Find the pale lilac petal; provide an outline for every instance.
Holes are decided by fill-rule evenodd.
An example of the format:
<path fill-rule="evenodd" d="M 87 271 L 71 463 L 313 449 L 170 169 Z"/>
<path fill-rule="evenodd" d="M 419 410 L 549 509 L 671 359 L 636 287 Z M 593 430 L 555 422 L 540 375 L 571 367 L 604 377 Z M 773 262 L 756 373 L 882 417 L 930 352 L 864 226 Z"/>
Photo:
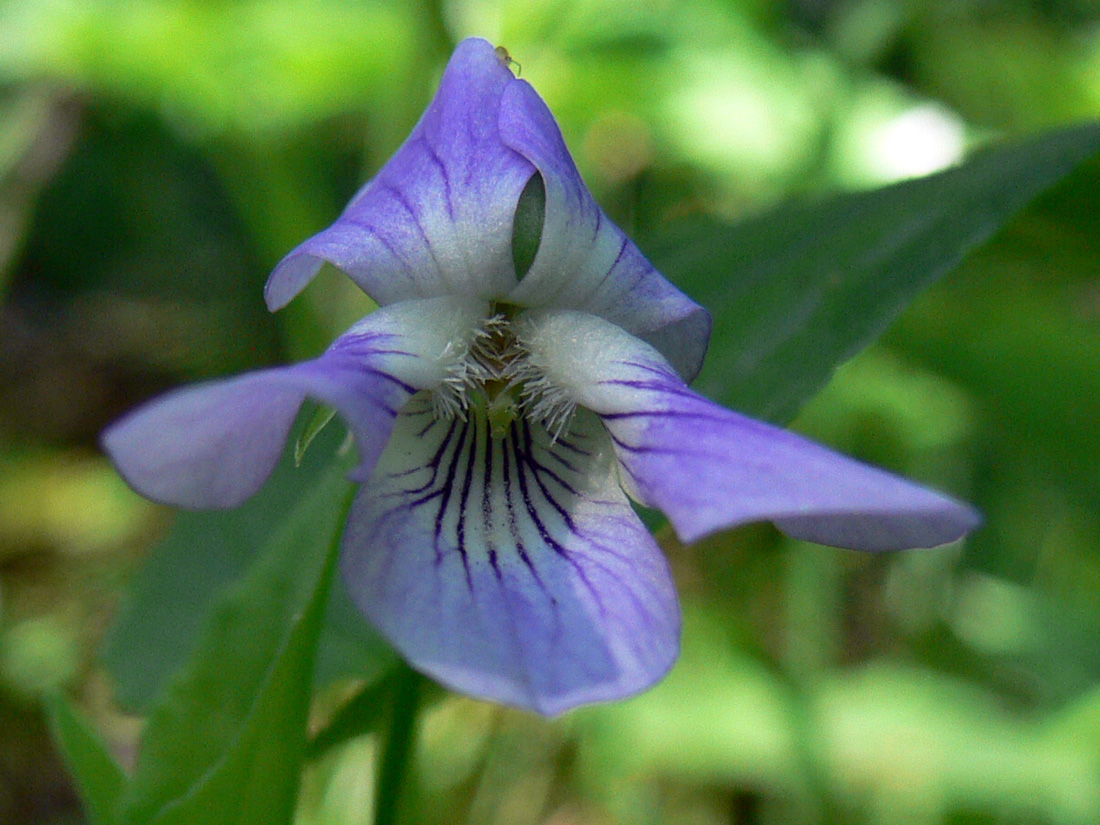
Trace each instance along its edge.
<path fill-rule="evenodd" d="M 285 377 L 286 370 L 269 370 L 223 381 L 212 382 L 169 393 L 140 408 L 111 425 L 101 436 L 102 446 L 130 486 L 149 499 L 188 508 L 229 508 L 237 506 L 259 489 L 276 464 L 305 394 Z"/>
<path fill-rule="evenodd" d="M 794 434 L 724 409 L 691 391 L 654 349 L 595 316 L 570 311 L 528 316 L 522 337 L 536 361 L 576 402 L 599 414 L 616 447 L 627 489 L 645 504 L 665 511 L 682 540 L 690 542 L 714 531 L 753 521 L 770 520 L 787 533 L 810 541 L 862 550 L 879 550 L 937 546 L 957 539 L 979 524 L 976 512 L 961 503 L 903 479 L 845 457 Z"/>
<path fill-rule="evenodd" d="M 602 212 L 578 173 L 553 116 L 531 85 L 519 80 L 506 86 L 500 110 L 501 135 L 505 143 L 527 158 L 543 177 L 546 193 L 545 221 L 540 247 L 530 269 L 508 300 L 524 306 L 582 310 L 603 317 L 656 347 L 688 382 L 701 368 L 709 337 L 711 323 L 709 313 L 686 296 L 659 274 L 624 232 Z"/>
<path fill-rule="evenodd" d="M 438 299 L 402 303 L 375 312 L 335 341 L 325 354 L 310 362 L 266 370 L 171 392 L 124 416 L 104 432 L 101 443 L 129 484 L 148 498 L 188 508 L 232 508 L 257 492 L 276 464 L 301 403 L 309 395 L 338 409 L 355 435 L 360 460 L 355 475 L 360 481 L 368 477 L 389 436 L 394 418 L 413 393 L 438 385 L 446 373 L 446 361 L 440 358 L 457 335 L 469 335 L 475 319 L 483 315 L 487 307 Z"/>
<path fill-rule="evenodd" d="M 446 294 L 487 299 L 506 294 L 516 282 L 511 250 L 513 216 L 519 196 L 534 168 L 500 141 L 497 120 L 503 90 L 516 80 L 494 52 L 492 44 L 480 39 L 467 39 L 458 46 L 446 70 L 436 96 L 405 144 L 356 196 L 333 226 L 300 245 L 279 264 L 268 281 L 264 296 L 273 311 L 291 301 L 327 260 L 342 270 L 380 304 Z"/>
<path fill-rule="evenodd" d="M 354 502 L 342 548 L 343 573 L 348 590 L 360 609 L 413 666 L 460 692 L 553 715 L 585 702 L 623 698 L 653 684 L 669 669 L 678 651 L 679 611 L 667 566 L 652 537 L 636 517 L 615 478 L 613 452 L 595 416 L 584 416 L 552 446 L 546 432 L 518 420 L 500 437 L 492 435 L 484 417 L 471 416 L 468 421 L 434 419 L 426 408 L 403 414 L 373 477 Z"/>

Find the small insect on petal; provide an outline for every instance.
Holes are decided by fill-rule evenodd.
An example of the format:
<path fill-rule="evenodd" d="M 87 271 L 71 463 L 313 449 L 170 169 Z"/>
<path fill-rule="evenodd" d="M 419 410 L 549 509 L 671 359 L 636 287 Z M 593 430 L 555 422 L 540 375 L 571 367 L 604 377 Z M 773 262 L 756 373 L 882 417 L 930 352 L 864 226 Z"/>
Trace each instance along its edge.
<path fill-rule="evenodd" d="M 511 70 L 514 66 L 515 73 L 518 77 L 522 72 L 522 68 L 520 63 L 513 58 L 504 46 L 496 46 L 494 50 L 497 57 L 503 65 Z"/>

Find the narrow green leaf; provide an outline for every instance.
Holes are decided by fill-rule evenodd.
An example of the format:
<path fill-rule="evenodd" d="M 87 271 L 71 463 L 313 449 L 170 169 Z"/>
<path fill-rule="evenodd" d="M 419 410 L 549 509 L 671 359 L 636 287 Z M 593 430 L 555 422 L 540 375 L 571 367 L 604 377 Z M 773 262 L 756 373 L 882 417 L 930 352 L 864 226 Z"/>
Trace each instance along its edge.
<path fill-rule="evenodd" d="M 661 269 L 714 314 L 715 324 L 708 360 L 695 386 L 702 392 L 756 416 L 784 423 L 827 381 L 836 367 L 874 340 L 920 292 L 960 262 L 967 253 L 986 240 L 1032 200 L 1100 150 L 1100 125 L 1093 124 L 1056 131 L 981 152 L 959 167 L 932 176 L 865 193 L 843 195 L 816 203 L 789 206 L 735 226 L 712 223 L 684 225 L 660 239 L 650 255 Z"/>
<path fill-rule="evenodd" d="M 170 825 L 289 823 L 293 816 L 300 772 L 307 744 L 306 733 L 315 653 L 322 626 L 330 581 L 352 488 L 340 467 L 334 467 L 288 515 L 283 525 L 241 581 L 219 599 L 190 662 L 171 682 L 150 716 L 133 780 L 122 802 L 120 822 L 124 825 Z"/>
<path fill-rule="evenodd" d="M 64 696 L 54 695 L 48 699 L 46 706 L 52 735 L 76 784 L 89 821 L 93 825 L 112 825 L 116 822 L 115 811 L 126 782 L 124 773 L 112 757 L 97 731 L 76 711 Z"/>

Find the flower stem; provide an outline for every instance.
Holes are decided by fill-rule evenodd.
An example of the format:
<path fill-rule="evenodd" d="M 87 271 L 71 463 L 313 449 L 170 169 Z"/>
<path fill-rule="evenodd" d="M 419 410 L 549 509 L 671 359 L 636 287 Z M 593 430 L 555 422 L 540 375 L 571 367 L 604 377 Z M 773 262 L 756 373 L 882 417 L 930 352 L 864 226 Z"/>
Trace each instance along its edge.
<path fill-rule="evenodd" d="M 787 561 L 786 643 L 785 662 L 792 675 L 803 684 L 810 685 L 831 668 L 837 666 L 842 658 L 844 601 L 841 557 L 835 549 L 822 547 L 803 542 L 789 542 Z"/>
<path fill-rule="evenodd" d="M 397 822 L 416 731 L 416 720 L 423 677 L 403 664 L 394 682 L 392 698 L 392 713 L 389 729 L 383 741 L 376 787 L 374 825 L 393 825 Z"/>

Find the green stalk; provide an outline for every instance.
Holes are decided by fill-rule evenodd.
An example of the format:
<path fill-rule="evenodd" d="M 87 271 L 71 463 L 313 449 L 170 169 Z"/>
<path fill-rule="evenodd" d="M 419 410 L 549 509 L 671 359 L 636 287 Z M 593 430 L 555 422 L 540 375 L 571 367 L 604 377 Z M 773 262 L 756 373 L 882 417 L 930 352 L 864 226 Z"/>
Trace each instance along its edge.
<path fill-rule="evenodd" d="M 375 796 L 375 814 L 374 825 L 394 825 L 398 822 L 403 790 L 407 779 L 417 725 L 416 721 L 423 678 L 403 664 L 393 686 L 392 715 L 388 732 L 382 744 Z"/>

